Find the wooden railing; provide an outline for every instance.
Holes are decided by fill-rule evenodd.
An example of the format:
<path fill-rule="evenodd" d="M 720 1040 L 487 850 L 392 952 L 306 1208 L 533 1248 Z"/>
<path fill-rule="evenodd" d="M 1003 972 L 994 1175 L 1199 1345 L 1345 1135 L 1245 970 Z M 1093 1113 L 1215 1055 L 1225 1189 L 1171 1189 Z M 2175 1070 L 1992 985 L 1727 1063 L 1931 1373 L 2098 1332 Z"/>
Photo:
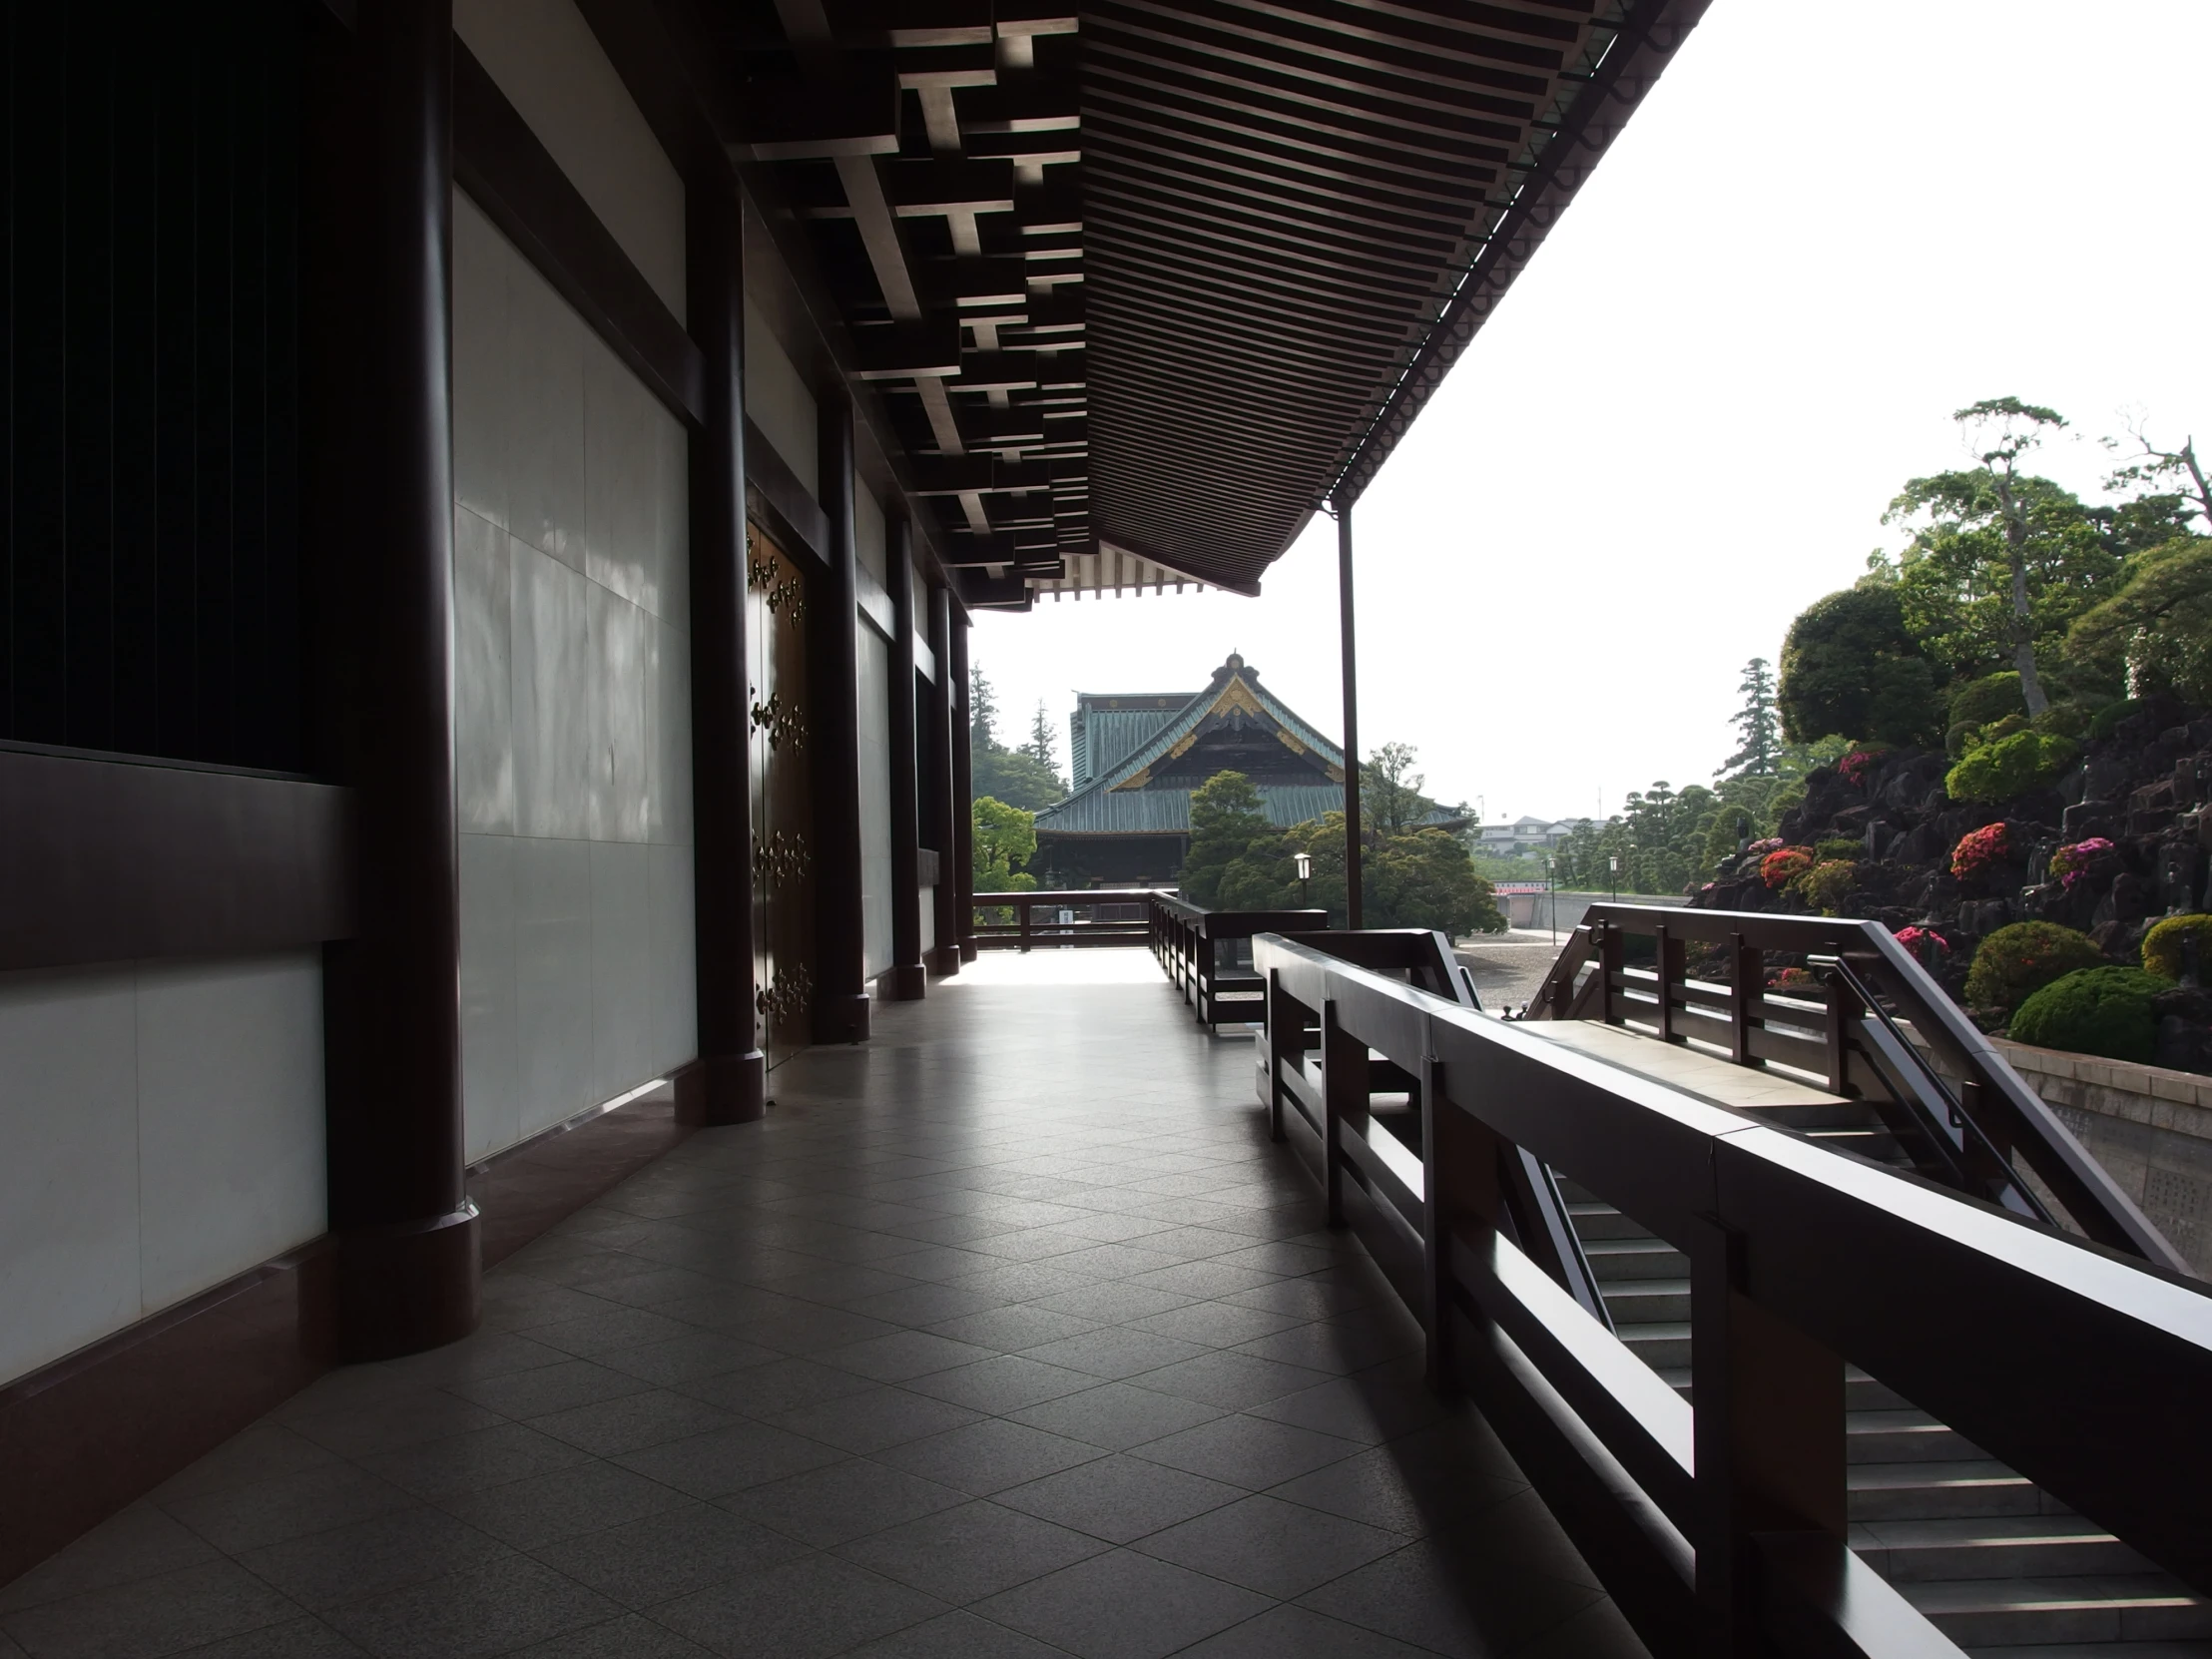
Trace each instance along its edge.
<path fill-rule="evenodd" d="M 1846 1545 L 1845 1367 L 1853 1364 L 2200 1590 L 2212 1589 L 2212 1506 L 2202 1495 L 2212 1450 L 2212 1298 L 2202 1285 L 1764 1125 L 1300 940 L 1263 935 L 1253 949 L 1268 991 L 1264 1081 L 1277 1131 L 1319 1140 L 1332 1220 L 1354 1224 L 1425 1328 L 1431 1380 L 1469 1390 L 1656 1655 L 1956 1655 L 1957 1649 Z M 1557 1253 L 1516 1208 L 1514 1169 L 1524 1157 L 1570 1178 L 1691 1258 L 1692 1406 L 1581 1306 Z M 1377 1108 L 1381 1084 L 1411 1080 L 1409 1132 L 1396 1134 Z"/>
<path fill-rule="evenodd" d="M 1165 971 L 1201 1024 L 1212 1026 L 1231 1021 L 1254 1021 L 1264 1016 L 1264 983 L 1251 968 L 1250 941 L 1260 933 L 1308 934 L 1328 928 L 1328 912 L 1317 909 L 1251 911 L 1207 910 L 1168 891 L 1155 891 L 1150 898 L 1148 942 Z"/>
<path fill-rule="evenodd" d="M 1037 890 L 1024 892 L 980 892 L 973 895 L 972 941 L 978 949 L 1015 949 L 1026 951 L 1040 947 L 1142 945 L 1151 938 L 1150 905 L 1157 892 L 1154 888 Z"/>
<path fill-rule="evenodd" d="M 2053 1221 L 2044 1199 L 2014 1166 L 2025 1165 L 2081 1235 L 2163 1268 L 2187 1273 L 2183 1258 L 1887 928 L 1864 920 L 1602 904 L 1589 908 L 1524 1017 L 1599 1020 L 1637 1028 L 1669 1041 L 1695 1045 L 1746 1066 L 1779 1068 L 1841 1095 L 1867 1100 L 1924 1176 L 2031 1219 Z M 1767 985 L 1770 952 L 1808 961 L 1812 982 L 1780 988 Z M 1691 945 L 1719 947 L 1727 965 L 1725 979 L 1693 978 L 1686 967 Z M 1630 965 L 1629 956 L 1646 948 L 1650 965 Z"/>

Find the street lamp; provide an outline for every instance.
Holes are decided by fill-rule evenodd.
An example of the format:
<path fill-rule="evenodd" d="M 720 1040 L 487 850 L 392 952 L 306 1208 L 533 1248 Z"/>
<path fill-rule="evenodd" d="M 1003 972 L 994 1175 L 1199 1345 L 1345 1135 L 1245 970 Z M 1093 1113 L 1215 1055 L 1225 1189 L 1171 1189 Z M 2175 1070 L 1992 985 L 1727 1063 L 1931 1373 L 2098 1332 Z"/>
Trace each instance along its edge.
<path fill-rule="evenodd" d="M 1312 867 L 1311 853 L 1305 851 L 1297 851 L 1294 856 L 1297 877 L 1301 883 L 1302 895 L 1302 908 L 1310 908 L 1309 885 Z"/>
<path fill-rule="evenodd" d="M 1618 881 L 1619 859 L 1617 854 L 1609 856 L 1608 860 L 1611 879 L 1611 896 L 1613 901 L 1617 902 L 1618 892 Z"/>

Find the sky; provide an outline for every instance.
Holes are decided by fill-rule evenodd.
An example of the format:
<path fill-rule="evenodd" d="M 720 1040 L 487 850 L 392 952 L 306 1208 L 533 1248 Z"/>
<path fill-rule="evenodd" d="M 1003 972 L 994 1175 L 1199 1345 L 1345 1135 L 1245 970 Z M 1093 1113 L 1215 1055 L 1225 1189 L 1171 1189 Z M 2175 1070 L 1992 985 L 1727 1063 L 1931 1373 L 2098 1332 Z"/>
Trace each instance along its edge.
<path fill-rule="evenodd" d="M 2194 430 L 2212 447 L 2212 334 L 2202 324 L 2212 243 L 2201 198 L 2212 134 L 2198 98 L 2212 50 L 2212 4 L 2185 0 L 1858 0 L 1843 9 L 1795 0 L 1718 0 L 1359 504 L 1356 522 L 1362 748 L 1411 743 L 1432 797 L 1479 804 L 1488 820 L 1614 812 L 1628 790 L 1708 781 L 1729 753 L 1744 662 L 1777 656 L 1792 617 L 1863 573 L 1870 550 L 1902 542 L 1881 516 L 1905 480 L 1966 462 L 1952 410 L 2007 393 L 2058 408 L 2074 425 L 2041 458 L 2047 475 L 2093 496 L 2111 461 L 2094 440 L 2135 417 L 2168 442 Z M 1216 592 L 1042 604 L 1029 614 L 979 613 L 971 647 L 1017 737 L 1043 699 L 1061 747 L 1076 691 L 1195 691 L 1233 649 L 1316 727 L 1341 732 L 1335 523 L 1319 517 L 1248 598 Z"/>

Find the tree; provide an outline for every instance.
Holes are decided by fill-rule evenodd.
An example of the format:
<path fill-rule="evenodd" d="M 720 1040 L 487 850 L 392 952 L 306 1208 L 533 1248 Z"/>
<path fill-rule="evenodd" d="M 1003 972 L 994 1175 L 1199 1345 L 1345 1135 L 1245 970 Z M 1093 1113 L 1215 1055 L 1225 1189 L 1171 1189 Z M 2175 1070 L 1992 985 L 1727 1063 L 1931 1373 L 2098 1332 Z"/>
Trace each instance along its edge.
<path fill-rule="evenodd" d="M 1392 835 L 1377 847 L 1372 858 L 1364 860 L 1364 899 L 1370 925 L 1382 927 L 1424 927 L 1440 930 L 1450 939 L 1475 931 L 1500 932 L 1506 925 L 1489 882 L 1476 873 L 1465 845 L 1447 831 L 1433 828 Z"/>
<path fill-rule="evenodd" d="M 1939 734 L 1936 674 L 1907 625 L 1896 584 L 1864 579 L 1859 585 L 1818 600 L 1791 624 L 1782 656 L 1777 701 L 1784 738 L 1793 743 L 1809 743 L 1832 734 L 1899 745 L 1929 743 Z"/>
<path fill-rule="evenodd" d="M 2066 645 L 2068 657 L 2093 672 L 2112 677 L 2124 672 L 2131 695 L 2169 689 L 2193 704 L 2212 703 L 2212 539 L 2191 537 L 2177 540 L 2133 558 L 2118 593 L 2081 615 L 2073 624 Z"/>
<path fill-rule="evenodd" d="M 975 892 L 1035 890 L 1036 881 L 1024 868 L 1036 851 L 1035 815 L 986 796 L 972 802 L 972 873 Z"/>
<path fill-rule="evenodd" d="M 997 709 L 994 692 L 979 665 L 970 670 L 970 686 L 971 748 L 974 753 L 995 752 L 1000 749 L 995 732 Z"/>
<path fill-rule="evenodd" d="M 976 799 L 991 797 L 1035 814 L 1065 798 L 1067 792 L 1064 783 L 1054 771 L 1025 750 L 1010 751 L 994 748 L 988 751 L 977 748 L 971 754 L 971 794 Z"/>
<path fill-rule="evenodd" d="M 1209 908 L 1271 907 L 1246 903 L 1227 904 L 1222 897 L 1225 884 L 1244 889 L 1251 885 L 1251 871 L 1232 869 L 1257 851 L 1264 858 L 1281 836 L 1264 815 L 1260 793 L 1245 774 L 1226 770 L 1216 774 L 1192 794 L 1190 807 L 1191 840 L 1178 883 L 1187 901 Z"/>
<path fill-rule="evenodd" d="M 1057 775 L 1055 744 L 1055 734 L 1048 718 L 1044 701 L 1039 699 L 1034 713 L 1029 740 L 1022 750 Z"/>
<path fill-rule="evenodd" d="M 2146 485 L 2169 479 L 2181 485 L 2181 493 L 2157 499 L 2174 501 L 2181 509 L 2183 518 L 2202 516 L 2207 529 L 2212 529 L 2212 485 L 2194 452 L 2193 436 L 2187 436 L 2178 450 L 2160 449 L 2137 420 L 2126 423 L 2133 443 L 2132 458 L 2107 479 L 2106 488 L 2117 491 L 2131 484 Z M 2119 453 L 2123 447 L 2119 440 L 2108 437 L 2101 440 L 2107 448 Z"/>
<path fill-rule="evenodd" d="M 1768 660 L 1756 656 L 1746 665 L 1738 688 L 1746 701 L 1730 723 L 1738 730 L 1739 747 L 1720 769 L 1732 777 L 1770 777 L 1774 772 L 1781 744 L 1780 727 L 1776 707 L 1774 678 Z"/>
<path fill-rule="evenodd" d="M 1362 800 L 1368 836 L 1372 841 L 1397 834 L 1418 823 L 1435 806 L 1421 792 L 1425 777 L 1411 770 L 1417 754 L 1412 746 L 1393 742 L 1381 745 L 1361 770 Z"/>

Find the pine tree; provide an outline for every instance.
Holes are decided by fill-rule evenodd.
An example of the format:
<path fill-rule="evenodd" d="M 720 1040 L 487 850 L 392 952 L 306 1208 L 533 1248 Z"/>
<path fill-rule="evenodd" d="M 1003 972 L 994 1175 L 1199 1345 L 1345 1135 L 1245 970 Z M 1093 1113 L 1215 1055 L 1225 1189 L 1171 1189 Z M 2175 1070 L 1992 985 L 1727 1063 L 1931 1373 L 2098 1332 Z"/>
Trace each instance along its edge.
<path fill-rule="evenodd" d="M 1045 702 L 1041 698 L 1037 704 L 1028 743 L 1024 746 L 1027 753 L 1051 770 L 1057 772 L 1053 729 L 1047 714 Z"/>
<path fill-rule="evenodd" d="M 1773 777 L 1780 754 L 1781 740 L 1771 665 L 1765 658 L 1754 657 L 1745 667 L 1739 688 L 1746 701 L 1731 723 L 1739 731 L 1740 747 L 1722 766 L 1721 774 L 1731 778 Z"/>
<path fill-rule="evenodd" d="M 996 706 L 994 693 L 979 667 L 971 667 L 970 682 L 971 749 L 978 754 L 995 753 L 999 747 L 995 736 Z"/>

